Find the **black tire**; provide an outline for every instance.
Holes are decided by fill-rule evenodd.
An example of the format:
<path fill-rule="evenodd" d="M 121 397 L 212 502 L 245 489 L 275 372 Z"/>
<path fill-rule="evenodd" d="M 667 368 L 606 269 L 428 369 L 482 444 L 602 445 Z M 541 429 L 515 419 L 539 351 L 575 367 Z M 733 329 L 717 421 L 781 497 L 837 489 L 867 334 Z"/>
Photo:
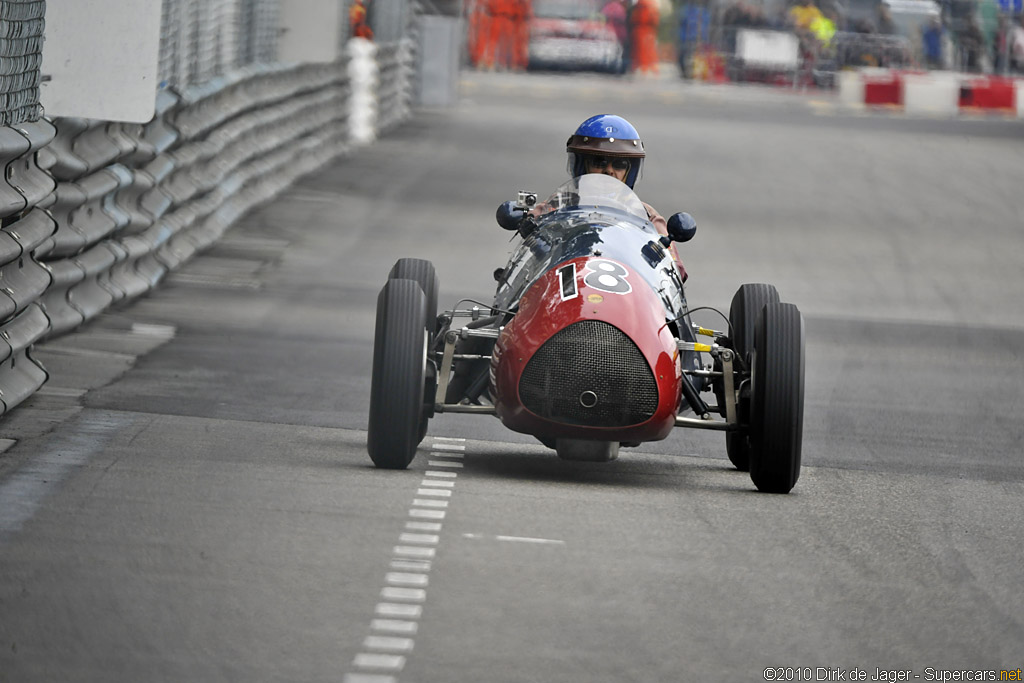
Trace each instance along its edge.
<path fill-rule="evenodd" d="M 378 296 L 372 374 L 367 446 L 370 458 L 378 468 L 403 469 L 409 465 L 424 434 L 427 417 L 425 401 L 427 342 L 425 296 L 418 282 L 408 279 L 389 279 Z"/>
<path fill-rule="evenodd" d="M 730 308 L 731 337 L 734 349 L 744 365 L 749 368 L 750 354 L 753 348 L 755 326 L 758 315 L 766 304 L 779 302 L 780 298 L 776 288 L 768 284 L 755 283 L 741 285 L 734 296 Z M 740 471 L 749 471 L 750 447 L 748 430 L 742 430 L 726 433 L 726 450 L 730 461 Z M 740 406 L 739 413 L 741 417 L 747 414 L 746 406 Z M 722 396 L 718 396 L 719 405 L 724 405 L 724 386 Z"/>
<path fill-rule="evenodd" d="M 756 283 L 741 285 L 732 299 L 730 310 L 731 337 L 734 344 L 734 349 L 742 360 L 749 365 L 749 358 L 753 348 L 755 326 L 758 316 L 765 305 L 769 303 L 778 303 L 781 299 L 775 287 L 769 284 Z"/>
<path fill-rule="evenodd" d="M 416 258 L 401 258 L 394 264 L 387 279 L 408 279 L 416 281 L 420 286 L 425 296 L 426 306 L 426 326 L 431 335 L 436 334 L 437 328 L 439 289 L 439 283 L 434 266 L 430 261 Z"/>
<path fill-rule="evenodd" d="M 764 307 L 755 327 L 750 412 L 750 476 L 759 491 L 787 494 L 796 483 L 800 474 L 804 404 L 805 357 L 804 322 L 801 313 L 794 304 L 770 303 Z"/>

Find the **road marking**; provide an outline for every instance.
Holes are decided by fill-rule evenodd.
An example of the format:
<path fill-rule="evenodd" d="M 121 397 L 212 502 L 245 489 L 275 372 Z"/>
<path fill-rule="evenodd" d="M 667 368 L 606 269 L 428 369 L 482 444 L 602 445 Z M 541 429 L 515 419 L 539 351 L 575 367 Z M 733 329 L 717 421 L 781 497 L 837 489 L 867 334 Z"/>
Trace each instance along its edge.
<path fill-rule="evenodd" d="M 369 653 L 358 653 L 353 661 L 353 665 L 358 668 L 364 668 L 388 670 L 399 671 L 403 669 L 405 664 L 406 658 L 400 655 L 396 655 Z"/>
<path fill-rule="evenodd" d="M 397 683 L 397 678 L 387 672 L 401 672 L 406 664 L 405 654 L 412 652 L 415 646 L 414 636 L 418 633 L 418 620 L 422 615 L 422 604 L 426 599 L 429 574 L 439 541 L 442 524 L 453 490 L 457 473 L 441 469 L 427 469 L 414 497 L 403 532 L 399 534 L 399 544 L 393 547 L 390 571 L 385 574 L 385 585 L 381 590 L 370 627 L 374 632 L 364 638 L 362 651 L 355 656 L 351 668 L 372 670 L 368 672 L 353 671 L 344 676 L 343 683 Z M 446 460 L 428 460 L 429 467 L 459 469 L 463 467 L 464 445 L 438 441 L 465 442 L 462 438 L 434 437 L 431 456 Z"/>
<path fill-rule="evenodd" d="M 397 680 L 394 676 L 381 674 L 367 674 L 358 673 L 354 674 L 346 674 L 342 683 L 397 683 Z"/>
<path fill-rule="evenodd" d="M 424 479 L 419 486 L 424 487 L 453 488 L 455 483 L 454 481 Z"/>
<path fill-rule="evenodd" d="M 466 447 L 465 445 L 452 444 L 440 443 L 436 443 L 431 446 L 430 451 L 465 451 Z"/>
<path fill-rule="evenodd" d="M 452 496 L 452 491 L 446 489 L 428 488 L 422 488 L 417 491 L 417 495 L 439 497 L 446 498 Z"/>
<path fill-rule="evenodd" d="M 419 618 L 422 614 L 422 607 L 419 605 L 388 603 L 385 602 L 376 604 L 375 613 L 384 617 L 399 617 L 408 619 Z"/>
<path fill-rule="evenodd" d="M 413 517 L 429 519 L 444 519 L 446 514 L 443 510 L 410 509 L 409 516 Z"/>
<path fill-rule="evenodd" d="M 371 629 L 383 632 L 409 634 L 415 634 L 418 630 L 418 622 L 405 620 L 391 619 L 374 619 L 371 623 Z"/>
<path fill-rule="evenodd" d="M 553 544 L 564 545 L 566 541 L 562 540 L 525 537 L 519 537 L 499 535 L 494 538 L 500 541 L 531 543 L 544 544 Z"/>
<path fill-rule="evenodd" d="M 423 602 L 426 598 L 426 591 L 423 589 L 398 587 L 387 586 L 381 590 L 381 598 L 388 600 L 403 600 L 411 602 Z"/>
<path fill-rule="evenodd" d="M 413 500 L 413 505 L 415 506 L 427 508 L 444 508 L 448 506 L 448 501 L 444 500 L 422 499 L 417 499 Z"/>
<path fill-rule="evenodd" d="M 431 562 L 428 560 L 392 560 L 390 564 L 391 568 L 400 571 L 427 572 L 431 569 Z"/>
<path fill-rule="evenodd" d="M 436 552 L 434 548 L 415 546 L 395 546 L 393 554 L 406 557 L 427 557 L 432 558 L 435 556 Z"/>
<path fill-rule="evenodd" d="M 435 545 L 439 542 L 439 536 L 432 534 L 408 533 L 401 533 L 398 541 L 405 543 L 417 543 Z"/>
<path fill-rule="evenodd" d="M 382 636 L 370 635 L 364 640 L 363 647 L 369 650 L 381 650 L 389 652 L 412 652 L 414 645 L 414 641 L 410 638 L 406 638 L 390 636 Z"/>
<path fill-rule="evenodd" d="M 444 441 L 461 442 L 465 442 L 466 440 L 465 438 L 453 437 L 435 436 L 437 437 L 433 437 L 434 441 Z"/>
<path fill-rule="evenodd" d="M 386 574 L 385 579 L 387 583 L 397 586 L 401 586 L 414 587 L 412 586 L 424 587 L 428 585 L 428 575 L 421 573 L 395 572 L 390 572 Z"/>
<path fill-rule="evenodd" d="M 498 541 L 558 545 L 564 545 L 566 541 L 562 540 L 528 537 L 522 537 L 502 535 L 497 535 L 490 538 Z M 483 534 L 471 533 L 464 533 L 462 536 L 469 539 L 479 540 L 484 539 L 489 537 Z"/>

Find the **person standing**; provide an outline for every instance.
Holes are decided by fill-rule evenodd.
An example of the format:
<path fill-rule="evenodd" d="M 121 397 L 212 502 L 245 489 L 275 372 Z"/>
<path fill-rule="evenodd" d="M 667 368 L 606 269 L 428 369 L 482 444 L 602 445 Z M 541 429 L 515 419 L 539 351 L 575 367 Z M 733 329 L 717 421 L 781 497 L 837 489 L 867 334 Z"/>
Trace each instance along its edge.
<path fill-rule="evenodd" d="M 656 0 L 638 0 L 630 15 L 630 36 L 632 44 L 632 58 L 633 68 L 635 72 L 657 73 L 657 34 L 660 18 L 656 4 Z"/>
<path fill-rule="evenodd" d="M 363 0 L 354 0 L 349 10 L 349 23 L 352 37 L 363 38 L 369 40 L 373 40 L 373 32 L 369 25 L 367 9 Z"/>

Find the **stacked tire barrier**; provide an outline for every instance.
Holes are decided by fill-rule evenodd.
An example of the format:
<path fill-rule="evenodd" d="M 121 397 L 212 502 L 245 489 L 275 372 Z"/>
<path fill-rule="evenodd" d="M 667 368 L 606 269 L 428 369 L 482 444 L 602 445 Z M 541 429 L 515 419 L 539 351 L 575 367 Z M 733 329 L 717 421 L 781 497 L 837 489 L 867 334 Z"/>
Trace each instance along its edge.
<path fill-rule="evenodd" d="M 145 125 L 65 117 L 47 120 L 37 103 L 45 0 L 0 0 L 0 37 L 18 37 L 0 42 L 0 52 L 15 44 L 34 52 L 14 60 L 0 54 L 0 106 L 4 127 L 0 127 L 0 153 L 6 168 L 0 197 L 0 416 L 29 397 L 49 379 L 46 370 L 30 356 L 33 343 L 68 333 L 121 302 L 129 301 L 156 288 L 166 275 L 215 242 L 240 216 L 277 196 L 299 178 L 318 169 L 405 120 L 410 115 L 416 62 L 415 43 L 407 37 L 390 44 L 346 48 L 336 62 L 317 64 L 258 63 L 224 72 L 225 51 L 208 54 L 179 27 L 207 12 L 197 0 L 175 0 L 165 3 L 161 71 L 166 86 L 156 93 L 156 116 Z M 260 40 L 246 40 L 241 32 L 231 40 L 242 50 L 264 60 L 272 48 L 272 0 L 250 0 L 248 15 L 232 9 L 232 31 L 247 22 L 259 29 Z"/>

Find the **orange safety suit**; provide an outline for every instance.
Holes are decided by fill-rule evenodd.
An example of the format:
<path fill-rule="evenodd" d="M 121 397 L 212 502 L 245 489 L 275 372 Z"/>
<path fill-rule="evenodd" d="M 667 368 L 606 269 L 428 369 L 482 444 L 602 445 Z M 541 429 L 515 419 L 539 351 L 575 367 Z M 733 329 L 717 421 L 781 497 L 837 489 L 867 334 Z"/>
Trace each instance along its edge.
<path fill-rule="evenodd" d="M 632 10 L 629 19 L 632 42 L 632 64 L 635 71 L 657 73 L 657 32 L 660 19 L 658 10 L 654 0 L 639 0 Z"/>
<path fill-rule="evenodd" d="M 354 37 L 364 38 L 369 40 L 373 38 L 373 33 L 368 23 L 367 10 L 362 0 L 355 0 L 349 10 L 349 23 L 351 31 L 351 35 Z"/>

